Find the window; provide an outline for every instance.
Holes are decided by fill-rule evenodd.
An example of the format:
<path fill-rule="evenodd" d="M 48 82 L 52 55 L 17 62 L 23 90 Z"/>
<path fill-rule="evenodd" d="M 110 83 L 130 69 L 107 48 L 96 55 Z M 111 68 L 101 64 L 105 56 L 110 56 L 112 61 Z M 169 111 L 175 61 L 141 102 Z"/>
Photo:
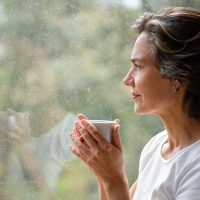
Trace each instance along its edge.
<path fill-rule="evenodd" d="M 0 185 L 0 200 L 60 199 L 81 200 L 98 199 L 97 188 L 95 179 L 84 165 L 70 153 L 67 146 L 70 142 L 68 134 L 73 128 L 77 113 L 83 113 L 92 119 L 120 119 L 121 125 L 121 133 L 124 146 L 127 173 L 131 183 L 137 176 L 138 160 L 141 149 L 150 136 L 160 131 L 162 127 L 156 117 L 149 116 L 141 117 L 135 115 L 128 88 L 123 86 L 122 80 L 130 66 L 130 55 L 135 37 L 130 28 L 132 21 L 145 11 L 155 10 L 168 5 L 182 5 L 200 7 L 199 1 L 166 1 L 154 0 L 123 1 L 83 0 L 85 1 L 73 0 L 42 1 L 36 0 L 3 0 L 0 4 L 0 89 L 1 93 L 0 98 Z"/>

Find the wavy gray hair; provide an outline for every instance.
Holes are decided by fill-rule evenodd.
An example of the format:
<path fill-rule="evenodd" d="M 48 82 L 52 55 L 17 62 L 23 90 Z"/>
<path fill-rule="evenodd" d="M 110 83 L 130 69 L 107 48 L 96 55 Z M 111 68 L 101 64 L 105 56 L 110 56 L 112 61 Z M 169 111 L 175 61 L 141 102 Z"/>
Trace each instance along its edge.
<path fill-rule="evenodd" d="M 192 8 L 184 7 L 170 7 L 162 10 L 156 14 L 150 13 L 146 13 L 137 19 L 132 28 L 139 33 L 145 32 L 148 34 L 149 38 L 153 45 L 152 52 L 154 56 L 156 64 L 158 67 L 163 78 L 176 79 L 182 84 L 186 84 L 187 88 L 184 97 L 183 104 L 183 108 L 186 113 L 191 117 L 200 118 L 200 11 Z"/>

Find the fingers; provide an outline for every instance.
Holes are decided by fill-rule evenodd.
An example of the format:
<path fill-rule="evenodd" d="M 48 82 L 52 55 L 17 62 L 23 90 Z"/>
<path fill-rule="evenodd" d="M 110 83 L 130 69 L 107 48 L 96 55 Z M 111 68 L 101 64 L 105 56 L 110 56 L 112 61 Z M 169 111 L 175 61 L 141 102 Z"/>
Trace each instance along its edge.
<path fill-rule="evenodd" d="M 78 130 L 79 131 L 81 135 L 84 139 L 86 143 L 89 147 L 96 148 L 97 144 L 95 140 L 92 137 L 88 131 L 82 124 L 81 122 L 76 122 L 75 125 Z"/>
<path fill-rule="evenodd" d="M 76 147 L 73 148 L 72 149 L 72 145 L 69 146 L 70 150 L 76 155 L 79 157 L 78 153 L 79 154 L 84 154 L 85 157 L 89 156 L 90 154 L 91 156 L 91 152 L 88 145 L 85 142 L 83 138 L 82 140 L 82 136 L 80 137 L 79 137 L 73 132 L 71 132 L 70 135 L 71 138 Z M 72 150 L 74 150 L 74 148 L 76 149 L 74 153 Z"/>
<path fill-rule="evenodd" d="M 78 118 L 79 120 L 86 119 L 87 121 L 87 117 L 86 116 L 82 114 L 78 114 Z"/>
<path fill-rule="evenodd" d="M 78 148 L 72 145 L 70 145 L 69 148 L 73 154 L 80 158 L 82 160 L 86 163 L 87 161 L 87 156 L 82 153 Z"/>
<path fill-rule="evenodd" d="M 120 120 L 119 119 L 115 119 L 114 121 L 116 124 L 120 124 Z"/>
<path fill-rule="evenodd" d="M 77 137 L 80 137 L 81 135 L 81 134 L 77 128 L 75 127 L 74 126 L 74 130 L 73 130 Z"/>
<path fill-rule="evenodd" d="M 99 146 L 109 142 L 101 135 L 96 127 L 88 121 L 86 116 L 82 114 L 80 114 L 78 115 L 79 121 L 75 122 L 75 124 L 74 133 L 79 137 L 83 136 L 81 137 L 88 146 L 89 147 L 94 149 L 98 148 L 98 144 Z M 122 145 L 119 130 L 120 126 L 119 123 L 119 119 L 115 119 L 115 124 L 113 127 L 112 141 L 113 145 L 117 147 L 121 152 L 122 150 Z"/>
<path fill-rule="evenodd" d="M 120 135 L 119 131 L 120 127 L 120 125 L 118 125 L 114 126 L 114 128 L 112 138 L 112 142 L 122 153 L 122 144 Z"/>
<path fill-rule="evenodd" d="M 82 114 L 78 114 L 78 118 L 79 120 L 86 119 L 88 118 L 86 116 Z M 75 126 L 74 131 L 77 135 L 77 136 L 81 136 L 81 135 L 78 129 L 77 129 Z"/>
<path fill-rule="evenodd" d="M 97 142 L 98 143 L 108 143 L 108 141 L 101 135 L 96 127 L 88 121 L 84 119 L 82 121 L 81 119 L 81 124 L 86 128 L 89 133 Z"/>

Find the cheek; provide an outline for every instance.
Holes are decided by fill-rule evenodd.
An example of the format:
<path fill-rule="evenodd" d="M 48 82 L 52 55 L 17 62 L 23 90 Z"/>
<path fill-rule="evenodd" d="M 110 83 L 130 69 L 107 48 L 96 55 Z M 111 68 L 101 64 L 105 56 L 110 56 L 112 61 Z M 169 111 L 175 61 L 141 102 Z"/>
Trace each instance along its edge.
<path fill-rule="evenodd" d="M 169 100 L 171 95 L 170 96 L 169 88 L 164 86 L 163 88 L 163 83 L 161 82 L 157 82 L 157 81 L 155 82 L 148 82 L 141 84 L 141 88 L 142 94 L 144 98 L 148 98 L 148 101 L 154 102 L 158 102 L 167 101 Z"/>
<path fill-rule="evenodd" d="M 143 97 L 144 103 L 145 105 L 152 108 L 153 109 L 159 109 L 167 107 L 173 103 L 174 101 L 174 99 L 172 95 L 168 91 L 166 88 L 150 88 L 144 95 L 144 99 Z"/>

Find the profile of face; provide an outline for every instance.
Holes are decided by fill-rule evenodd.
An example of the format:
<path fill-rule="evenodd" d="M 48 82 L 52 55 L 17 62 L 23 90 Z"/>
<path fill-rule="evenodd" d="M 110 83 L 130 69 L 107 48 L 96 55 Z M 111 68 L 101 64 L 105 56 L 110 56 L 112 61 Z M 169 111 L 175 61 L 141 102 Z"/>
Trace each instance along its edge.
<path fill-rule="evenodd" d="M 139 114 L 157 114 L 162 115 L 174 108 L 174 106 L 180 106 L 180 101 L 176 98 L 178 98 L 174 91 L 173 92 L 172 80 L 165 78 L 161 77 L 159 70 L 156 66 L 155 59 L 151 53 L 152 47 L 152 43 L 148 39 L 148 33 L 142 32 L 138 37 L 135 43 L 131 56 L 132 65 L 131 68 L 124 79 L 124 84 L 131 87 L 132 98 L 135 104 L 135 112 Z"/>

